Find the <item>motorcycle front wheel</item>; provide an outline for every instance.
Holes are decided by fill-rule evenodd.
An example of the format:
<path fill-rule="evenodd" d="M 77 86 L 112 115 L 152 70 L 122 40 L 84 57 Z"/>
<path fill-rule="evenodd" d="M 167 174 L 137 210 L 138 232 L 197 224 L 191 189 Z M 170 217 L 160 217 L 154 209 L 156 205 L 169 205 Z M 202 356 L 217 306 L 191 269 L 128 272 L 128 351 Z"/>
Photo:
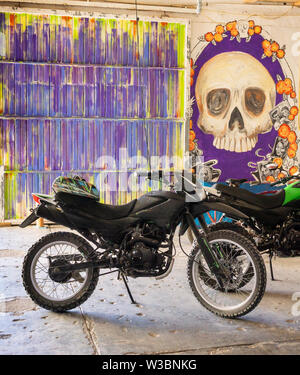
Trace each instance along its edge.
<path fill-rule="evenodd" d="M 68 272 L 61 272 L 59 267 L 70 265 L 82 262 L 92 261 L 91 254 L 93 249 L 85 239 L 72 233 L 66 232 L 55 232 L 47 235 L 43 237 L 30 248 L 24 259 L 22 272 L 23 284 L 28 294 L 34 302 L 43 308 L 57 312 L 63 312 L 74 308 L 82 304 L 93 292 L 98 282 L 99 272 L 97 268 L 90 268 Z"/>
<path fill-rule="evenodd" d="M 197 243 L 195 241 L 188 263 L 187 271 L 189 283 L 194 295 L 205 308 L 219 316 L 227 318 L 236 318 L 244 315 L 250 312 L 258 305 L 264 294 L 266 285 L 266 271 L 264 262 L 260 254 L 252 242 L 244 236 L 233 231 L 227 230 L 217 230 L 209 233 L 207 237 L 211 248 L 214 252 L 219 261 L 229 272 L 229 276 L 222 279 L 222 284 L 221 288 L 215 276 L 210 270 Z M 249 271 L 250 268 L 252 273 L 250 278 Z M 243 280 L 247 276 L 247 283 Z"/>

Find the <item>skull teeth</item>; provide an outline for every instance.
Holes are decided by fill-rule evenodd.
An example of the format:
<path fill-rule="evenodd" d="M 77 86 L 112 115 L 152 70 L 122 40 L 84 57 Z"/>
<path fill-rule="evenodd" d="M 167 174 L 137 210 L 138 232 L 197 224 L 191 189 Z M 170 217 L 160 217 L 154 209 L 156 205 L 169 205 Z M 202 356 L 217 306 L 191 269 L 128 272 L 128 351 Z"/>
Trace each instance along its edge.
<path fill-rule="evenodd" d="M 223 137 L 215 137 L 213 143 L 214 146 L 218 149 L 224 149 L 228 151 L 235 152 L 240 152 L 238 153 L 250 151 L 254 148 L 256 144 L 258 139 L 257 136 L 249 137 L 242 137 L 236 138 L 225 136 Z"/>
<path fill-rule="evenodd" d="M 220 138 L 219 137 L 215 137 L 213 143 L 214 146 L 218 149 L 220 149 L 220 145 L 219 147 L 220 143 Z"/>
<path fill-rule="evenodd" d="M 255 137 L 250 138 L 251 144 L 253 149 L 254 146 L 255 147 L 256 144 L 258 139 L 257 136 Z"/>
<path fill-rule="evenodd" d="M 238 152 L 242 152 L 241 143 L 241 139 L 236 139 L 235 142 L 235 151 Z"/>
<path fill-rule="evenodd" d="M 225 139 L 224 145 L 224 149 L 226 150 L 229 150 L 230 148 L 230 140 L 227 136 Z"/>
<path fill-rule="evenodd" d="M 247 147 L 247 151 L 250 151 L 252 148 L 251 142 L 249 138 L 246 138 Z"/>
<path fill-rule="evenodd" d="M 224 149 L 225 140 L 224 136 L 223 138 L 221 138 L 220 144 L 220 148 L 223 149 Z"/>

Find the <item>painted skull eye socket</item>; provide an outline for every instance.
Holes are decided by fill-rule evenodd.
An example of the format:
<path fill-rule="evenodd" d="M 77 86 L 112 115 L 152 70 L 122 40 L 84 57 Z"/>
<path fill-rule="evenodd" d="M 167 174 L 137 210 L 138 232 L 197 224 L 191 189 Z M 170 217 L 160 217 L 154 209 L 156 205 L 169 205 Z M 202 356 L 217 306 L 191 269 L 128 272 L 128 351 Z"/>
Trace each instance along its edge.
<path fill-rule="evenodd" d="M 262 89 L 256 88 L 247 88 L 245 92 L 245 104 L 248 111 L 255 115 L 260 115 L 263 110 L 266 98 L 264 93 Z"/>
<path fill-rule="evenodd" d="M 211 114 L 215 116 L 219 115 L 224 112 L 228 105 L 230 98 L 230 91 L 231 90 L 222 88 L 223 89 L 215 89 L 210 91 L 207 95 L 207 106 L 208 110 Z"/>

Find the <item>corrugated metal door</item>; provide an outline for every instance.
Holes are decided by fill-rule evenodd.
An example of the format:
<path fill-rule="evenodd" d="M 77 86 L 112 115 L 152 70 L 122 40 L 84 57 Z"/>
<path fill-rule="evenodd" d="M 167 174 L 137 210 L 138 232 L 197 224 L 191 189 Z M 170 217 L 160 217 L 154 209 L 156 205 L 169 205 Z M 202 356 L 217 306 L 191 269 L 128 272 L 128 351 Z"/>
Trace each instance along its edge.
<path fill-rule="evenodd" d="M 124 191 L 113 191 L 104 181 L 108 173 L 113 173 L 118 183 L 132 172 L 121 170 L 117 165 L 103 165 L 101 157 L 108 155 L 119 161 L 119 148 L 126 148 L 128 156 L 147 156 L 147 146 L 152 155 L 182 156 L 184 143 L 184 116 L 186 25 L 179 23 L 129 20 L 125 19 L 108 19 L 8 13 L 0 13 L 0 164 L 5 168 L 5 219 L 23 218 L 33 204 L 31 194 L 35 191 L 49 193 L 52 181 L 59 175 L 78 174 L 101 187 L 101 201 L 116 204 L 130 200 L 141 192 Z M 126 165 L 128 159 L 123 157 L 122 163 Z M 149 139 L 148 147 L 146 140 L 146 131 Z"/>

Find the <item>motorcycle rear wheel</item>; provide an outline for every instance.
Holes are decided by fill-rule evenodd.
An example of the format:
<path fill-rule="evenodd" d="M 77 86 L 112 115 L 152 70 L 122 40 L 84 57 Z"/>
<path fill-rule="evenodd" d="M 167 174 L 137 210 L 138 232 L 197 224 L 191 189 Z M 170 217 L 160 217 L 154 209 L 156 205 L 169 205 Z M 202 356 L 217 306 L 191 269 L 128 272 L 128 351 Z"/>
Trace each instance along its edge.
<path fill-rule="evenodd" d="M 43 237 L 30 248 L 24 259 L 22 272 L 23 284 L 27 293 L 35 303 L 44 308 L 56 312 L 63 312 L 77 307 L 87 300 L 93 292 L 98 282 L 99 272 L 97 268 L 88 268 L 83 270 L 66 273 L 57 272 L 56 266 L 63 265 L 92 260 L 91 253 L 93 249 L 89 243 L 83 238 L 70 232 L 54 232 Z M 49 257 L 53 260 L 52 267 L 49 263 Z"/>
<path fill-rule="evenodd" d="M 264 262 L 260 254 L 251 241 L 245 237 L 233 231 L 226 230 L 212 231 L 208 235 L 208 240 L 213 251 L 217 253 L 217 249 L 225 250 L 224 266 L 231 271 L 231 275 L 230 279 L 224 281 L 224 286 L 223 290 L 219 287 L 216 279 L 209 269 L 197 244 L 195 243 L 188 261 L 187 272 L 189 283 L 193 293 L 198 300 L 205 308 L 219 316 L 227 318 L 236 318 L 244 315 L 250 312 L 258 305 L 264 294 L 266 285 L 266 271 Z M 251 267 L 253 274 L 249 282 L 249 274 L 245 274 L 245 269 Z M 247 283 L 243 283 L 243 278 L 247 275 Z"/>

